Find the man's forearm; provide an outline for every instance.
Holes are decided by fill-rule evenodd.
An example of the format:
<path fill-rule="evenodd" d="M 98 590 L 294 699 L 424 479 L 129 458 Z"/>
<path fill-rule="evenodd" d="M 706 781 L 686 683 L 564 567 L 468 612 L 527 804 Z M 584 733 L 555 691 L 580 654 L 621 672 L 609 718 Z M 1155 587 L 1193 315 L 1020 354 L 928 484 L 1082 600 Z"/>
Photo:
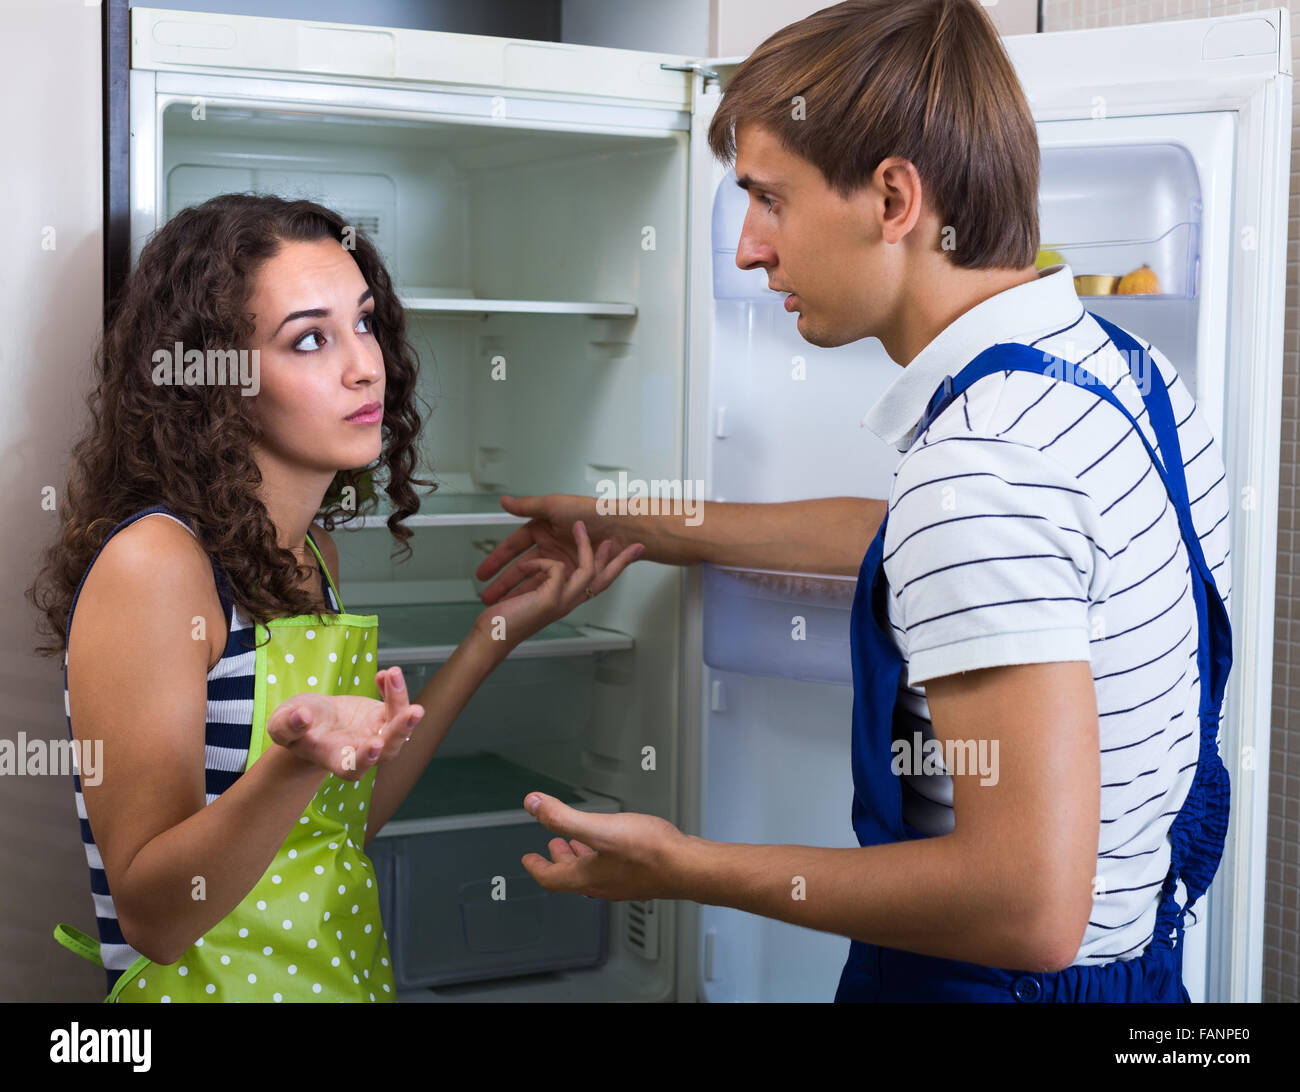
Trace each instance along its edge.
<path fill-rule="evenodd" d="M 725 906 L 878 945 L 991 966 L 1048 971 L 1071 961 L 1082 937 L 1074 939 L 1074 948 L 1064 956 L 1059 928 L 1061 915 L 1027 895 L 1025 876 L 995 874 L 986 858 L 949 835 L 860 848 L 836 849 L 786 845 L 729 844 L 690 837 L 681 856 L 669 866 L 670 895 L 709 905 Z"/>
<path fill-rule="evenodd" d="M 836 497 L 776 503 L 701 502 L 693 526 L 684 514 L 637 515 L 625 514 L 592 517 L 592 531 L 613 538 L 619 549 L 635 541 L 647 546 L 643 560 L 683 566 L 703 562 L 741 567 L 856 576 L 867 549 L 884 519 L 887 501 L 873 498 Z"/>

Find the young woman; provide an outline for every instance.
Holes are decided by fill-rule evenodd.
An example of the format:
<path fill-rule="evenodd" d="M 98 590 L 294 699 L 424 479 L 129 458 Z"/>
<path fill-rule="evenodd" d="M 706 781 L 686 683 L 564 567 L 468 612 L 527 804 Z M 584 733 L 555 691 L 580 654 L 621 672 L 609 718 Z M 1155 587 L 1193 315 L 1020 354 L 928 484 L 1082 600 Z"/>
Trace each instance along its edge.
<path fill-rule="evenodd" d="M 107 969 L 110 1000 L 396 1000 L 388 949 L 366 845 L 404 799 L 474 690 L 515 645 L 607 587 L 640 550 L 592 549 L 583 527 L 575 528 L 577 564 L 530 558 L 514 595 L 488 609 L 412 704 L 397 667 L 377 673 L 377 617 L 348 614 L 337 590 L 337 551 L 327 531 L 375 505 L 378 480 L 391 502 L 388 530 L 410 553 L 403 519 L 418 510 L 414 473 L 421 419 L 416 407 L 417 360 L 405 337 L 404 313 L 377 250 L 333 211 L 309 202 L 232 193 L 182 211 L 156 233 L 133 268 L 101 344 L 88 433 L 74 449 L 59 538 L 29 593 L 56 638 L 45 654 L 65 653 L 65 708 L 72 739 L 102 741 L 102 767 L 74 784 L 100 940 L 60 925 L 55 937 Z"/>

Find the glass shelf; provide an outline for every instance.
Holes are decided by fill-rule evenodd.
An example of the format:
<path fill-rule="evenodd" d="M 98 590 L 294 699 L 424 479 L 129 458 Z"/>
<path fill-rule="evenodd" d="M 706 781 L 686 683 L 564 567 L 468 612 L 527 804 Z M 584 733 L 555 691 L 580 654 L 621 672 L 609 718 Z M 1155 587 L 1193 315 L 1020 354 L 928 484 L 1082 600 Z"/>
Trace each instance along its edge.
<path fill-rule="evenodd" d="M 449 317 L 464 316 L 485 316 L 505 313 L 583 315 L 594 317 L 608 317 L 631 318 L 637 315 L 637 305 L 624 302 L 503 299 L 488 299 L 475 297 L 466 290 L 430 289 L 413 288 L 405 291 L 399 298 L 405 310 L 416 314 L 441 315 Z"/>
<path fill-rule="evenodd" d="M 414 486 L 421 499 L 419 512 L 404 519 L 404 525 L 411 528 L 446 526 L 519 525 L 528 522 L 527 518 L 513 515 L 503 509 L 500 504 L 501 493 L 482 491 L 450 491 L 445 486 L 432 493 Z M 377 512 L 349 521 L 348 529 L 387 529 L 387 520 L 392 510 L 387 495 L 381 491 L 379 495 L 380 506 Z"/>
<path fill-rule="evenodd" d="M 446 662 L 485 608 L 479 601 L 396 605 L 349 605 L 350 613 L 378 615 L 378 662 L 381 668 L 398 664 L 421 664 Z M 512 650 L 509 659 L 579 656 L 631 649 L 635 644 L 633 637 L 619 632 L 588 625 L 574 625 L 562 620 L 550 624 Z"/>
<path fill-rule="evenodd" d="M 462 756 L 435 757 L 394 815 L 380 830 L 376 838 L 444 830 L 496 825 L 506 822 L 531 823 L 536 821 L 521 807 L 524 798 L 531 790 L 546 793 L 579 810 L 609 812 L 618 811 L 617 801 L 582 790 L 486 751 Z"/>

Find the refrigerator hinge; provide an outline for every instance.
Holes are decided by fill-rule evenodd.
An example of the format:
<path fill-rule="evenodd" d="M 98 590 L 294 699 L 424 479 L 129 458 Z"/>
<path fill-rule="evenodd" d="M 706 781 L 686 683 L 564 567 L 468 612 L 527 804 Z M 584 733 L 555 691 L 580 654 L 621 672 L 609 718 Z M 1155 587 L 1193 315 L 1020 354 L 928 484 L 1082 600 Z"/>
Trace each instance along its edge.
<path fill-rule="evenodd" d="M 705 65 L 698 63 L 692 63 L 684 65 L 675 65 L 661 62 L 660 68 L 665 70 L 697 73 L 701 75 L 705 81 L 719 79 L 720 75 L 717 71 Z"/>

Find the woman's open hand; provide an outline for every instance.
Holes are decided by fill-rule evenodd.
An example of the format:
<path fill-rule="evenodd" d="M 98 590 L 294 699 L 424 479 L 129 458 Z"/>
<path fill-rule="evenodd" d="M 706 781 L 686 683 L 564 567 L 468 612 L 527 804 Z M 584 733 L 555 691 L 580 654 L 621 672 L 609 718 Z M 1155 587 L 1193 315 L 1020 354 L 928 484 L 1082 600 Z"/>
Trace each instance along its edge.
<path fill-rule="evenodd" d="M 644 552 L 642 544 L 633 543 L 611 559 L 614 549 L 612 539 L 603 541 L 594 553 L 584 522 L 579 519 L 571 525 L 576 547 L 576 564 L 539 551 L 517 561 L 513 568 L 522 577 L 511 592 L 485 609 L 475 622 L 476 627 L 491 639 L 504 642 L 508 650 L 568 613 L 577 606 L 608 588 L 624 568 Z"/>
<path fill-rule="evenodd" d="M 568 494 L 549 494 L 521 497 L 503 496 L 500 502 L 503 508 L 512 515 L 528 517 L 528 522 L 517 528 L 489 553 L 475 571 L 475 579 L 485 581 L 500 573 L 482 592 L 481 600 L 487 606 L 502 599 L 531 590 L 544 582 L 545 573 L 535 574 L 510 563 L 523 556 L 560 561 L 566 566 L 566 574 L 576 570 L 579 564 L 579 551 L 573 527 L 580 519 L 597 550 L 607 542 L 614 551 L 620 547 L 616 521 L 602 518 L 598 513 L 595 498 Z"/>
<path fill-rule="evenodd" d="M 300 693 L 282 702 L 267 719 L 267 731 L 272 740 L 305 761 L 315 764 L 344 780 L 357 781 L 377 762 L 394 756 L 425 714 L 422 706 L 410 704 L 405 686 L 395 686 L 393 681 L 401 679 L 400 667 L 391 667 L 376 674 L 376 683 L 384 697 L 383 701 L 352 695 L 327 695 L 311 692 Z"/>

